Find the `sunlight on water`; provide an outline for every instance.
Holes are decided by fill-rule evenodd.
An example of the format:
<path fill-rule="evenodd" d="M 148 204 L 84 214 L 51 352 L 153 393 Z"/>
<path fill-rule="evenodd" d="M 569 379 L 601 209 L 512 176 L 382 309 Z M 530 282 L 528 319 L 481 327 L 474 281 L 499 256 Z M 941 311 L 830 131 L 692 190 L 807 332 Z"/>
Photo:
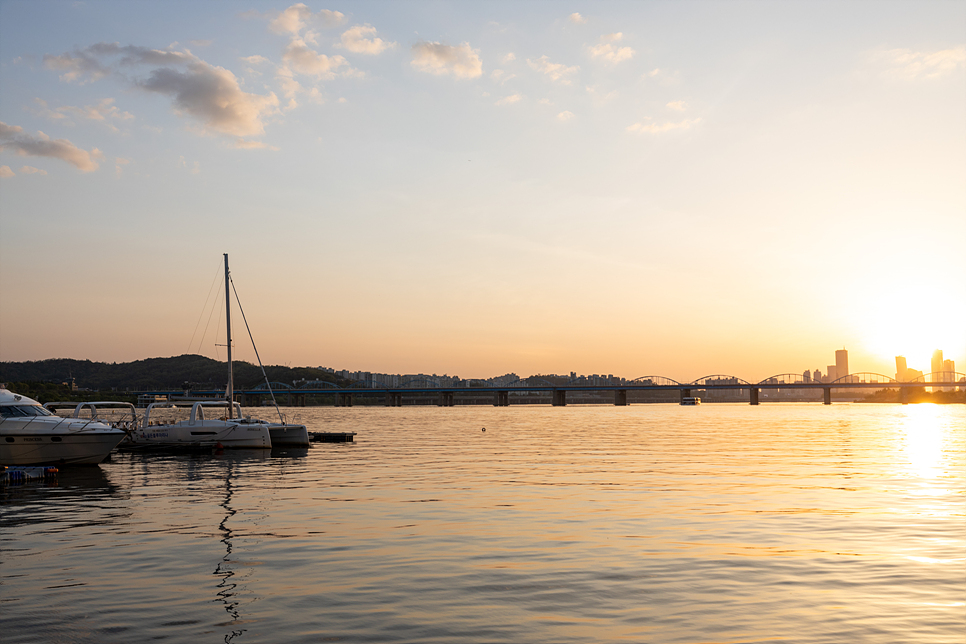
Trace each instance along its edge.
<path fill-rule="evenodd" d="M 0 490 L 0 627 L 7 642 L 124 642 L 153 640 L 249 643 L 300 642 L 632 642 L 697 644 L 778 641 L 942 644 L 962 641 L 964 631 L 966 411 L 962 405 L 733 405 L 603 407 L 309 408 L 296 410 L 313 431 L 358 431 L 357 443 L 316 445 L 307 450 L 173 456 L 121 454 L 99 467 L 64 471 L 53 484 L 29 484 Z"/>

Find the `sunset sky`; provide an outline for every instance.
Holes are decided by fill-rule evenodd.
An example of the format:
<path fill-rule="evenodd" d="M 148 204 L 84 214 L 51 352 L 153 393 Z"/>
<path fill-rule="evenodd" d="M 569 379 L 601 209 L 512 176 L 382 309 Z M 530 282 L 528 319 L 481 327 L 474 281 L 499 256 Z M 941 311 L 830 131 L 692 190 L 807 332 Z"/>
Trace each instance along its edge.
<path fill-rule="evenodd" d="M 0 2 L 0 361 L 65 357 L 113 362 L 194 353 L 225 358 L 216 342 L 217 310 L 203 339 L 205 304 L 226 254 L 263 362 L 480 378 L 505 373 L 612 373 L 630 378 L 655 373 L 685 381 L 716 372 L 752 379 L 832 365 L 834 349 L 848 347 L 852 370 L 895 374 L 894 355 L 904 354 L 912 368 L 929 371 L 929 355 L 938 347 L 966 373 L 966 2 L 359 2 L 290 4 L 254 2 Z M 236 356 L 255 360 L 239 320 Z"/>

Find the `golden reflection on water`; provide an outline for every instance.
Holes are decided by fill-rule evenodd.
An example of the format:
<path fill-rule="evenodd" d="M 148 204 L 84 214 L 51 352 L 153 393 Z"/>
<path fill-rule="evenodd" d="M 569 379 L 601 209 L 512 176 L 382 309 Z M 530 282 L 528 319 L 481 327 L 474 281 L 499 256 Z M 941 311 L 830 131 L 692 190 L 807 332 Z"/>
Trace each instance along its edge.
<path fill-rule="evenodd" d="M 900 423 L 900 438 L 908 463 L 908 471 L 922 479 L 935 479 L 945 474 L 944 449 L 949 438 L 948 433 L 952 430 L 943 423 L 946 419 L 939 405 L 921 404 L 907 407 Z M 950 491 L 943 489 L 932 488 L 922 490 L 918 493 L 936 496 L 946 494 Z"/>

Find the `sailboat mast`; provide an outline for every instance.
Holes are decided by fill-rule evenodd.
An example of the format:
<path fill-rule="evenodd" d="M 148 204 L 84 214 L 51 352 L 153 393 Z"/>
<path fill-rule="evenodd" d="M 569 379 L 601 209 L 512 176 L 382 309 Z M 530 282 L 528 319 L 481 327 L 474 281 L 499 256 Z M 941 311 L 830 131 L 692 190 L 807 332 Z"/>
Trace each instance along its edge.
<path fill-rule="evenodd" d="M 227 356 L 229 375 L 226 397 L 231 407 L 233 400 L 233 379 L 232 356 L 231 352 L 232 346 L 231 330 L 230 311 L 230 277 L 228 259 L 228 254 L 224 253 L 225 273 L 225 294 L 226 312 L 227 334 Z M 229 408 L 229 416 L 233 414 L 233 410 Z"/>

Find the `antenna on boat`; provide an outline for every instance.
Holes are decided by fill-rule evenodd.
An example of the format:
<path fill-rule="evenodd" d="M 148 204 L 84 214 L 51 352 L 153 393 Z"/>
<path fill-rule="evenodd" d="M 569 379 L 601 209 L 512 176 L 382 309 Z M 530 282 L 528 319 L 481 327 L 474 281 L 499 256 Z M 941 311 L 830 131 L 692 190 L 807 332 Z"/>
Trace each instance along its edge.
<path fill-rule="evenodd" d="M 226 397 L 229 404 L 229 417 L 232 413 L 231 406 L 233 402 L 233 375 L 231 347 L 232 347 L 230 312 L 230 276 L 228 258 L 228 254 L 224 253 L 225 280 L 226 321 L 227 325 L 227 358 L 229 373 L 228 385 L 226 392 Z"/>

